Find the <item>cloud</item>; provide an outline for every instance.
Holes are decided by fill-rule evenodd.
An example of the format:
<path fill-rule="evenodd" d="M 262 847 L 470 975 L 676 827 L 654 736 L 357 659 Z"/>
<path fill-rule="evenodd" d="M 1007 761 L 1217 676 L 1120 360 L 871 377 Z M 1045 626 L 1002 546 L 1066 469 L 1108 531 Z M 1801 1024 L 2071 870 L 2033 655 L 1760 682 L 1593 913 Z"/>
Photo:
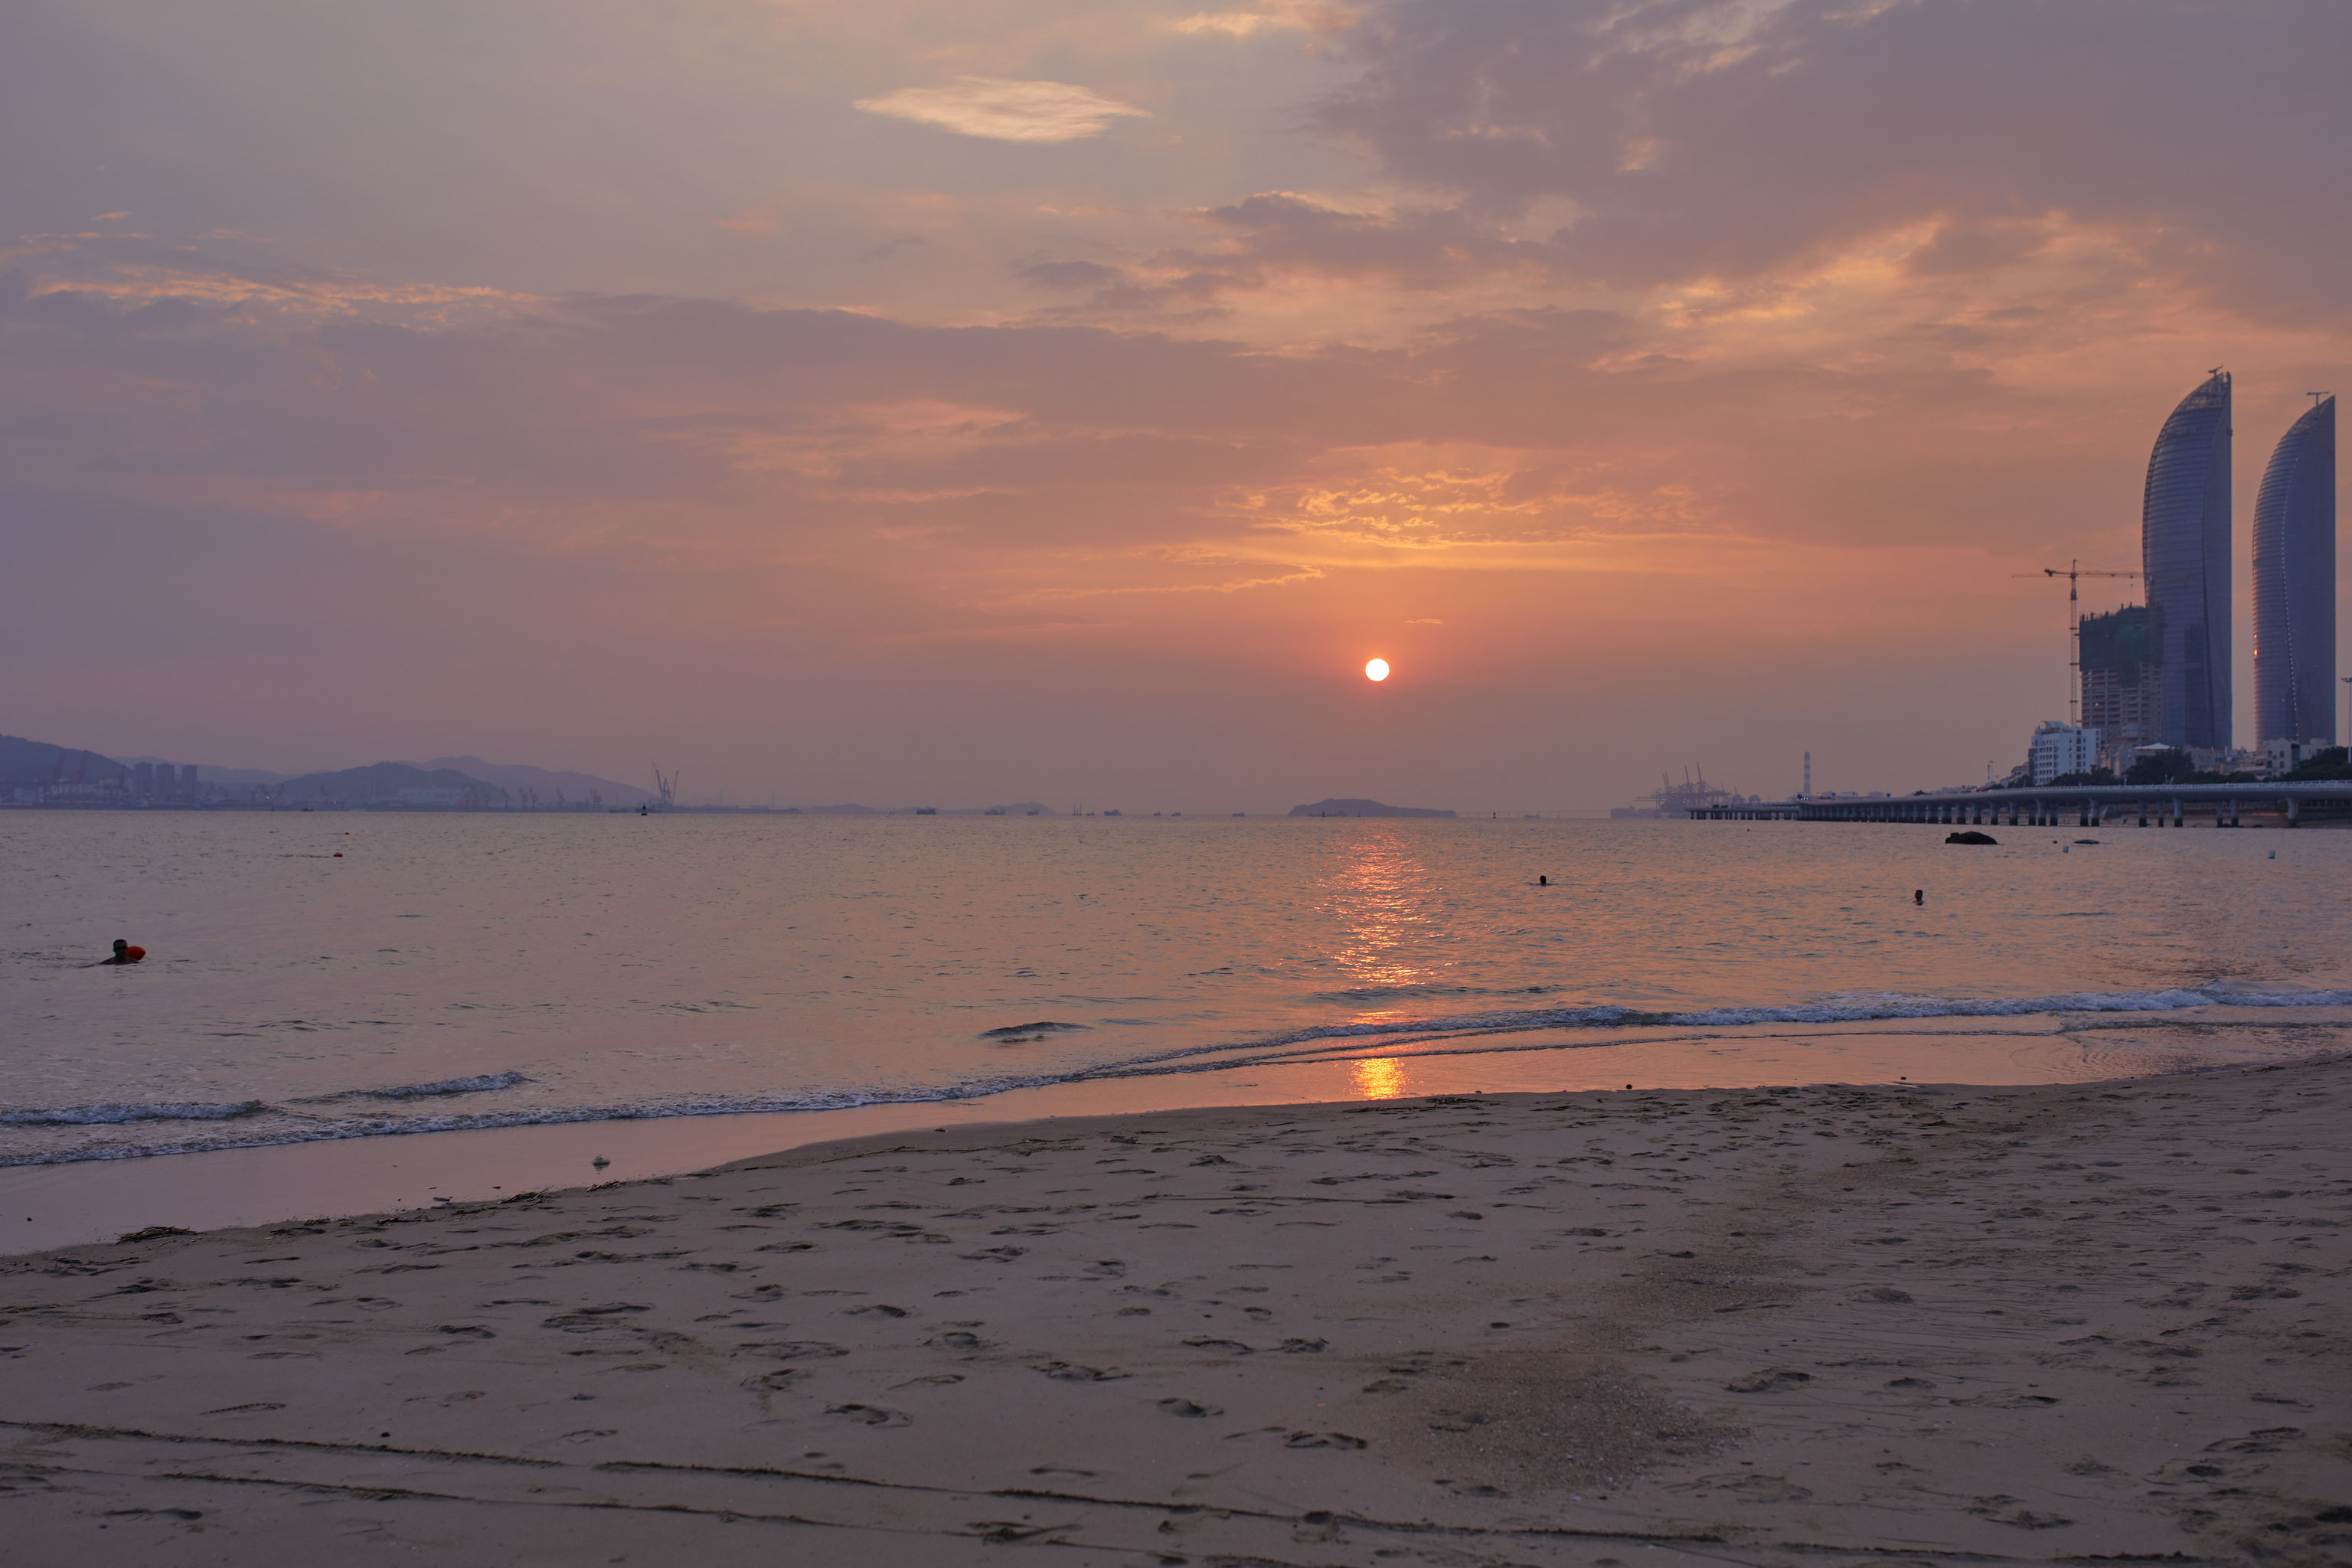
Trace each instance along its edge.
<path fill-rule="evenodd" d="M 1066 142 L 1099 134 L 1118 116 L 1149 117 L 1148 111 L 1076 85 L 1049 81 L 963 76 L 946 88 L 905 88 L 874 98 L 856 100 L 855 107 L 869 112 L 911 121 L 973 137 L 1014 142 Z"/>
<path fill-rule="evenodd" d="M 1970 268 L 2011 259 L 2031 226 L 2056 222 L 2104 236 L 2112 253 L 2146 277 L 2181 277 L 2273 318 L 2352 310 L 2336 257 L 2352 238 L 2344 204 L 2306 198 L 2337 183 L 2336 152 L 2352 134 L 2352 107 L 2335 66 L 2352 47 L 2352 7 L 2273 0 L 2220 6 L 2186 0 L 1981 0 L 1967 5 L 1856 5 L 1842 0 L 1514 0 L 1466 7 L 1449 0 L 1398 0 L 1353 43 L 1365 72 L 1319 107 L 1320 121 L 1376 153 L 1391 177 L 1450 194 L 1467 216 L 1501 225 L 1541 199 L 1568 203 L 1575 216 L 1557 236 L 1562 270 L 1599 284 L 1641 287 L 1680 277 L 1743 281 L 1810 268 L 1891 235 L 1940 228 L 1948 237 L 1927 264 L 1962 257 Z M 2243 107 L 2226 116 L 2184 111 L 2220 96 Z"/>
<path fill-rule="evenodd" d="M 1344 31 L 1360 20 L 1356 12 L 1341 5 L 1311 0 L 1260 0 L 1255 5 L 1190 15 L 1167 23 L 1169 30 L 1195 37 L 1219 35 L 1244 39 L 1265 30 L 1287 29 L 1329 34 Z"/>

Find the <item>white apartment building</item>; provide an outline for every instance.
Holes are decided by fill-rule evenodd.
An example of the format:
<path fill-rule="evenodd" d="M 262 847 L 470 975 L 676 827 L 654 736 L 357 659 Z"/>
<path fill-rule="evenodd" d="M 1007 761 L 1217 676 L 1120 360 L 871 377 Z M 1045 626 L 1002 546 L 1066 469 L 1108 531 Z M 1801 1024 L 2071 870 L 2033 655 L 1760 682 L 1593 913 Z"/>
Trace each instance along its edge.
<path fill-rule="evenodd" d="M 2034 731 L 2030 752 L 2034 785 L 2046 785 L 2058 777 L 2092 773 L 2097 765 L 2101 731 L 2096 726 L 2076 726 L 2052 720 L 2042 722 Z"/>

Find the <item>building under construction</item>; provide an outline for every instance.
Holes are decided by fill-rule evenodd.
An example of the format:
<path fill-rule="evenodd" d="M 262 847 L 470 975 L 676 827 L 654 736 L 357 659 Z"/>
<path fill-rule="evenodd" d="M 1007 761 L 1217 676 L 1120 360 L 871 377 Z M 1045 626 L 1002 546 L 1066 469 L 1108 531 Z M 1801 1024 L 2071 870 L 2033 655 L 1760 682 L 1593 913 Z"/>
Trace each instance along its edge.
<path fill-rule="evenodd" d="M 2130 605 L 2108 614 L 2084 616 L 2078 625 L 2082 725 L 2099 731 L 2102 757 L 2157 742 L 2162 628 L 2156 610 L 2145 605 Z"/>

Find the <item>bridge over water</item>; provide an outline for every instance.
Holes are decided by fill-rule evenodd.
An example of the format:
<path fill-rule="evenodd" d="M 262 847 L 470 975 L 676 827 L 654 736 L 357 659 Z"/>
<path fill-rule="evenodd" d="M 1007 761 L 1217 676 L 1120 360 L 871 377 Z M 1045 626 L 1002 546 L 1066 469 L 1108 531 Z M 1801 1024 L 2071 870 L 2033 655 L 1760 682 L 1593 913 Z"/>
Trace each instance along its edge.
<path fill-rule="evenodd" d="M 2315 817 L 2352 821 L 2352 780 L 2153 785 L 2053 786 L 1920 794 L 1907 796 L 1802 798 L 1750 805 L 1695 807 L 1687 813 L 1692 820 L 1771 820 L 1918 823 L 1958 826 L 2052 826 L 2069 817 L 2084 827 L 2123 819 L 2143 826 L 2182 826 L 2192 807 L 2200 817 L 2210 811 L 2215 826 L 2240 826 L 2245 812 L 2276 812 L 2290 827 Z"/>

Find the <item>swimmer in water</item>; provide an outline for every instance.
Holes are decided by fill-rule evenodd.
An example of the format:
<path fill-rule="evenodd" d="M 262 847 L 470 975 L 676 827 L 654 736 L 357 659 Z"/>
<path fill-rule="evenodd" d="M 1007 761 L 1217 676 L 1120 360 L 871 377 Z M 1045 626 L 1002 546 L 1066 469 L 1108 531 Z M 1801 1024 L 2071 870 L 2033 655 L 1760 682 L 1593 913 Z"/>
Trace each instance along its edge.
<path fill-rule="evenodd" d="M 112 944 L 112 956 L 84 966 L 89 967 L 110 965 L 135 964 L 145 957 L 144 948 L 131 945 L 124 939 L 115 939 Z"/>

